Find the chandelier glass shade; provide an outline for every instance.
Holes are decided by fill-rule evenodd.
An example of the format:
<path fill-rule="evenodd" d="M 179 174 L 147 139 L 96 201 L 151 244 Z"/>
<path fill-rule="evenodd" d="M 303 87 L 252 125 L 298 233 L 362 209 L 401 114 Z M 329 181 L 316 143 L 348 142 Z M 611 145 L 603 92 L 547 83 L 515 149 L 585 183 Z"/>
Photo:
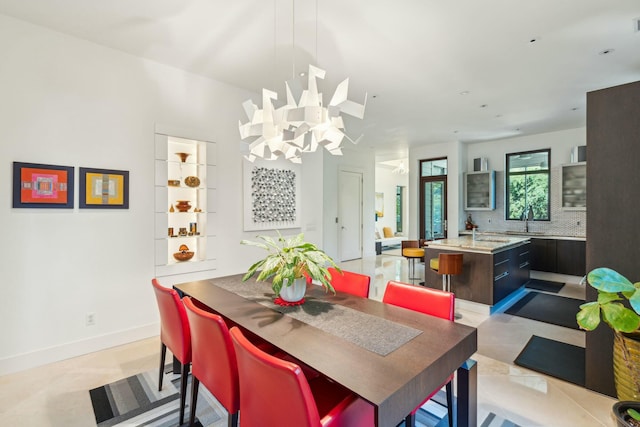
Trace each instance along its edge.
<path fill-rule="evenodd" d="M 238 122 L 241 139 L 252 138 L 245 158 L 252 162 L 257 158 L 272 160 L 284 158 L 295 163 L 302 163 L 301 153 L 315 152 L 318 146 L 322 146 L 333 155 L 342 155 L 342 143 L 345 138 L 355 144 L 359 142 L 363 135 L 354 140 L 346 135 L 342 113 L 361 119 L 364 117 L 364 113 L 367 95 L 361 105 L 348 99 L 348 77 L 338 85 L 328 105 L 323 104 L 323 94 L 318 92 L 317 78 L 324 79 L 325 71 L 309 64 L 307 89 L 303 89 L 300 78 L 285 82 L 287 103 L 276 108 L 277 93 L 266 89 L 262 89 L 262 110 L 250 99 L 242 104 L 248 119 L 247 123 Z"/>

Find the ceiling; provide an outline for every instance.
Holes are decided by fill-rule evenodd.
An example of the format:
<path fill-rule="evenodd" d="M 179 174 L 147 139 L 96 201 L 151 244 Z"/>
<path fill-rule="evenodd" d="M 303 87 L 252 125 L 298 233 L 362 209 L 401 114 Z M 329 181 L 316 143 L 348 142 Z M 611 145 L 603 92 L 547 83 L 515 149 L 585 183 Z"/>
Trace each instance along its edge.
<path fill-rule="evenodd" d="M 125 52 L 258 92 L 265 87 L 284 95 L 284 82 L 313 64 L 327 71 L 326 79 L 317 83 L 328 99 L 342 79 L 350 77 L 349 99 L 361 104 L 368 95 L 364 120 L 346 118 L 347 133 L 354 139 L 364 133 L 362 144 L 375 148 L 380 160 L 406 155 L 408 146 L 454 141 L 475 142 L 575 128 L 585 126 L 586 92 L 640 80 L 640 0 L 540 0 L 527 2 L 510 0 L 294 0 L 107 0 L 0 0 L 0 13 L 21 19 Z M 246 120 L 241 106 L 237 104 L 238 120 Z M 261 106 L 260 95 L 253 98 Z"/>

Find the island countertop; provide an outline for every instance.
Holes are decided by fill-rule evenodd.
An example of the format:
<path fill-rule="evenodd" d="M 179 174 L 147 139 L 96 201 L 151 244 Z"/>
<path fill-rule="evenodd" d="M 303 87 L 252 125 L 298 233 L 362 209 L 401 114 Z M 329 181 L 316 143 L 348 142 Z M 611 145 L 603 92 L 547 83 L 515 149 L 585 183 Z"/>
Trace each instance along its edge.
<path fill-rule="evenodd" d="M 528 237 L 514 236 L 476 235 L 475 241 L 472 236 L 462 236 L 455 238 L 436 240 L 427 242 L 428 248 L 438 249 L 457 250 L 463 252 L 496 253 L 531 241 Z"/>

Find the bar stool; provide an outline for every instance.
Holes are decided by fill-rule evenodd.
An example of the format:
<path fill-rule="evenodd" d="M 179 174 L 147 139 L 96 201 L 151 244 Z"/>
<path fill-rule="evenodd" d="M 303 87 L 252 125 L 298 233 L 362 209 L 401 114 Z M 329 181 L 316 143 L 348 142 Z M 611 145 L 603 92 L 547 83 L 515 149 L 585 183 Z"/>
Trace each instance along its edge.
<path fill-rule="evenodd" d="M 419 247 L 419 240 L 405 240 L 401 242 L 402 254 L 403 257 L 407 258 L 409 265 L 409 280 L 413 281 L 420 279 L 417 277 L 415 277 L 415 259 L 424 259 L 425 252 L 423 248 Z"/>
<path fill-rule="evenodd" d="M 443 291 L 451 292 L 451 275 L 457 275 L 462 273 L 463 261 L 463 253 L 439 253 L 438 258 L 434 258 L 430 259 L 430 268 L 442 276 L 443 286 Z"/>

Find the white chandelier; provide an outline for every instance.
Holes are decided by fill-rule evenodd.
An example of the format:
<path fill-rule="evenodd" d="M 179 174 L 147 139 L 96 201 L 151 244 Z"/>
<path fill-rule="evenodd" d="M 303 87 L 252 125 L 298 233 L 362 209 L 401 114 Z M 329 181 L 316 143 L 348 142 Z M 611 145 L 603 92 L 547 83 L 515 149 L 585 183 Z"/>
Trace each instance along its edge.
<path fill-rule="evenodd" d="M 401 160 L 398 165 L 398 166 L 393 169 L 392 172 L 392 173 L 396 174 L 405 175 L 409 173 L 409 170 L 405 165 L 403 160 Z"/>
<path fill-rule="evenodd" d="M 302 163 L 301 154 L 307 152 L 315 152 L 318 146 L 322 146 L 333 155 L 342 155 L 341 145 L 344 137 L 356 145 L 360 140 L 362 135 L 355 140 L 346 135 L 342 113 L 348 114 L 359 119 L 363 119 L 367 95 L 362 105 L 348 99 L 348 77 L 338 85 L 328 107 L 324 106 L 322 93 L 318 92 L 316 78 L 324 79 L 325 71 L 309 64 L 308 85 L 303 91 L 300 79 L 285 82 L 287 103 L 278 109 L 272 101 L 277 100 L 277 93 L 263 88 L 263 108 L 259 109 L 250 99 L 242 104 L 249 121 L 245 123 L 238 121 L 241 139 L 252 137 L 256 138 L 249 145 L 249 154 L 244 157 L 252 162 L 257 158 L 272 160 L 282 157 L 295 163 Z"/>

